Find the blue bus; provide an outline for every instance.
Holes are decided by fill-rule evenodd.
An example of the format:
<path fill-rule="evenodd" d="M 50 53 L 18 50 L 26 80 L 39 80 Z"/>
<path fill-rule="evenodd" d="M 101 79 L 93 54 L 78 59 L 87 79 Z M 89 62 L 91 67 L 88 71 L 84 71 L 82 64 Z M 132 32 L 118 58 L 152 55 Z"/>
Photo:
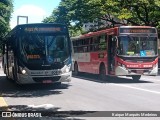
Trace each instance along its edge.
<path fill-rule="evenodd" d="M 35 23 L 33 24 L 26 24 L 18 25 L 12 30 L 9 33 L 5 38 L 3 46 L 3 57 L 2 64 L 4 72 L 6 75 L 7 79 L 11 79 L 13 80 L 18 84 L 44 83 L 54 83 L 61 84 L 61 82 L 69 82 L 71 79 L 72 72 L 71 71 L 71 65 L 72 61 L 71 54 L 71 43 L 67 26 L 63 25 L 64 24 L 48 23 Z"/>

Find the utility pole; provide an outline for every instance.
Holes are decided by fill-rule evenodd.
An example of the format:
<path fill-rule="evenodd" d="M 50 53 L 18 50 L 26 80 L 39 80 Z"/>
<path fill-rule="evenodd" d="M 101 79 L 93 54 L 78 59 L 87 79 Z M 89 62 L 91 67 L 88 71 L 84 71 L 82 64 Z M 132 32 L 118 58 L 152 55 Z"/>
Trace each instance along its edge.
<path fill-rule="evenodd" d="M 26 24 L 28 24 L 28 16 L 17 16 L 17 25 L 19 25 L 19 19 L 22 18 L 26 18 Z"/>

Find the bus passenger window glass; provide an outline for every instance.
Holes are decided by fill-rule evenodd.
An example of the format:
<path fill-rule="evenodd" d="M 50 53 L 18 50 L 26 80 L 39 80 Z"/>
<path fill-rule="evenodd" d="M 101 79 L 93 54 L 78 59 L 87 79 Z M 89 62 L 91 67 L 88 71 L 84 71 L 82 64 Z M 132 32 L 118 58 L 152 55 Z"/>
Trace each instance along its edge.
<path fill-rule="evenodd" d="M 107 46 L 105 39 L 106 37 L 107 36 L 103 35 L 101 36 L 100 37 L 99 50 L 101 51 L 102 50 L 106 50 L 106 46 Z"/>
<path fill-rule="evenodd" d="M 88 52 L 88 46 L 84 46 L 86 47 L 83 47 L 84 52 Z"/>
<path fill-rule="evenodd" d="M 74 47 L 74 53 L 77 53 L 78 52 L 77 47 Z"/>
<path fill-rule="evenodd" d="M 88 39 L 85 39 L 85 45 L 88 45 L 89 43 L 90 38 L 86 38 Z"/>
<path fill-rule="evenodd" d="M 93 44 L 93 38 L 90 38 L 90 44 Z"/>
<path fill-rule="evenodd" d="M 85 39 L 82 40 L 82 45 L 85 45 Z"/>
<path fill-rule="evenodd" d="M 119 43 L 118 47 L 119 45 L 118 52 L 119 50 L 119 55 L 136 56 L 141 56 L 142 51 L 144 54 L 145 52 L 145 56 L 152 56 L 157 55 L 157 39 L 156 37 L 142 36 L 144 37 L 140 36 L 139 37 L 137 36 L 120 36 L 119 38 L 119 42 L 117 43 Z"/>
<path fill-rule="evenodd" d="M 93 40 L 94 38 L 94 43 L 99 43 L 99 37 L 94 37 Z"/>
<path fill-rule="evenodd" d="M 77 42 L 77 46 L 81 46 L 82 44 L 82 40 L 78 40 Z"/>
<path fill-rule="evenodd" d="M 99 45 L 97 44 L 98 45 L 94 45 L 94 51 L 98 51 L 99 49 Z"/>
<path fill-rule="evenodd" d="M 76 42 L 78 41 L 73 41 L 73 46 L 76 46 Z"/>
<path fill-rule="evenodd" d="M 94 51 L 94 45 L 90 45 L 90 50 L 91 52 Z"/>

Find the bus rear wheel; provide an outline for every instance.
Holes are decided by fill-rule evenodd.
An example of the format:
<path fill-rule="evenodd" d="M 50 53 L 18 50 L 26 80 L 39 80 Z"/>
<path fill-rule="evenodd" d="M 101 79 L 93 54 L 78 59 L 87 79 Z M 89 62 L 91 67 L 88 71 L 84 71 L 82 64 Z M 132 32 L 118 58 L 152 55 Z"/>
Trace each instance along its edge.
<path fill-rule="evenodd" d="M 133 75 L 132 78 L 134 81 L 139 81 L 141 77 L 141 75 Z"/>
<path fill-rule="evenodd" d="M 78 69 L 78 65 L 79 64 L 75 63 L 74 68 L 74 75 L 78 75 L 79 73 Z"/>
<path fill-rule="evenodd" d="M 102 80 L 106 80 L 106 70 L 104 65 L 101 65 L 100 68 L 99 75 L 99 79 Z"/>

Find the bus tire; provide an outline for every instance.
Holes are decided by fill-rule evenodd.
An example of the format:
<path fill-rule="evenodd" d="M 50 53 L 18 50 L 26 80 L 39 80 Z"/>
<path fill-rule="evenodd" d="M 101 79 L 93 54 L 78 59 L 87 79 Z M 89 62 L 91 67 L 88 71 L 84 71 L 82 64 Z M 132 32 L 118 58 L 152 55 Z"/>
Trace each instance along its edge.
<path fill-rule="evenodd" d="M 61 87 L 62 82 L 61 84 L 61 82 L 56 82 L 54 83 L 53 83 L 55 87 Z"/>
<path fill-rule="evenodd" d="M 18 79 L 17 74 L 17 62 L 15 57 L 14 59 L 14 67 L 12 68 L 13 72 L 12 71 L 13 75 L 13 79 L 17 85 L 21 85 L 21 84 Z"/>
<path fill-rule="evenodd" d="M 100 65 L 99 74 L 99 79 L 102 80 L 106 80 L 106 69 L 104 64 L 102 64 Z"/>
<path fill-rule="evenodd" d="M 12 83 L 15 83 L 13 79 L 11 78 L 6 74 L 6 80 Z"/>
<path fill-rule="evenodd" d="M 134 81 L 139 81 L 141 77 L 141 75 L 133 75 L 132 78 Z"/>
<path fill-rule="evenodd" d="M 76 62 L 74 65 L 74 75 L 76 75 L 76 77 L 79 73 L 78 68 L 78 64 Z"/>
<path fill-rule="evenodd" d="M 6 72 L 6 80 L 13 82 L 12 81 L 14 80 L 9 77 L 9 72 L 7 68 L 5 72 Z"/>
<path fill-rule="evenodd" d="M 7 74 L 6 76 L 6 80 L 11 81 L 12 83 L 13 79 L 9 78 Z"/>
<path fill-rule="evenodd" d="M 4 74 L 6 74 L 6 65 L 4 68 Z"/>

